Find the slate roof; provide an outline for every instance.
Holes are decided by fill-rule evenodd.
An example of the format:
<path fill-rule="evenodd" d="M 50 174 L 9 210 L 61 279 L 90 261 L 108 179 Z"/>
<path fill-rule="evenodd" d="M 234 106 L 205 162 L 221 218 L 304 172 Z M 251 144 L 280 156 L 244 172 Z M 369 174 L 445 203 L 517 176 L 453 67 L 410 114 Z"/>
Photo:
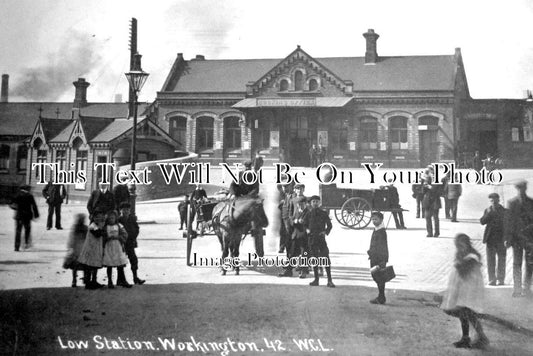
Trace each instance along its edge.
<path fill-rule="evenodd" d="M 75 125 L 76 121 L 70 121 L 69 119 L 69 125 L 64 129 L 55 137 L 51 139 L 48 141 L 49 143 L 53 142 L 58 143 L 56 142 L 61 142 L 63 143 L 68 142 Z"/>
<path fill-rule="evenodd" d="M 345 57 L 313 58 L 317 61 L 344 80 L 352 80 L 354 84 L 354 91 L 420 91 L 443 90 L 448 91 L 454 89 L 455 61 L 455 55 L 443 55 L 439 56 L 410 56 L 380 57 L 378 62 L 374 65 L 365 65 L 365 57 Z M 247 83 L 256 81 L 284 59 L 246 59 L 244 60 L 192 60 L 186 62 L 186 67 L 172 92 L 245 92 Z"/>
<path fill-rule="evenodd" d="M 128 130 L 132 129 L 133 125 L 133 120 L 129 119 L 115 119 L 115 120 L 98 133 L 95 137 L 91 139 L 91 142 L 109 142 L 128 131 Z M 138 125 L 145 120 L 145 117 L 138 117 Z"/>
<path fill-rule="evenodd" d="M 46 103 L 34 102 L 10 102 L 8 103 L 0 103 L 0 135 L 18 135 L 22 136 L 31 135 L 37 123 L 39 116 L 39 110 L 42 106 L 42 110 L 41 117 L 49 119 L 55 119 L 72 120 L 73 102 L 66 103 L 44 102 Z M 80 114 L 85 117 L 126 118 L 128 115 L 128 103 L 91 103 L 80 109 Z M 139 115 L 147 108 L 147 104 L 143 103 L 139 105 L 138 111 Z M 56 113 L 59 108 L 59 114 Z"/>
<path fill-rule="evenodd" d="M 70 120 L 61 119 L 57 119 L 41 118 L 42 127 L 44 136 L 47 141 L 52 139 L 65 129 L 69 124 Z"/>

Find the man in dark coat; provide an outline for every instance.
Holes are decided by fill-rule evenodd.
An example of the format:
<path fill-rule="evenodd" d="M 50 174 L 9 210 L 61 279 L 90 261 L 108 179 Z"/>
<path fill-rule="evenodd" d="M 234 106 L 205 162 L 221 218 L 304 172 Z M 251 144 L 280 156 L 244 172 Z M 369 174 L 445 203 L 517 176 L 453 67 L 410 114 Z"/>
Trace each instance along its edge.
<path fill-rule="evenodd" d="M 180 230 L 184 230 L 183 229 L 184 223 L 186 228 L 188 223 L 187 220 L 187 210 L 188 206 L 190 203 L 188 195 L 185 195 L 185 199 L 178 204 L 178 209 L 180 217 Z"/>
<path fill-rule="evenodd" d="M 56 229 L 60 230 L 62 229 L 61 222 L 61 206 L 66 196 L 66 187 L 62 184 L 55 184 L 51 179 L 47 185 L 43 188 L 42 193 L 48 205 L 47 230 L 50 230 L 52 226 L 54 211 L 56 216 L 55 225 Z"/>
<path fill-rule="evenodd" d="M 310 166 L 312 168 L 317 167 L 317 148 L 315 144 L 312 144 L 312 145 L 309 150 Z"/>
<path fill-rule="evenodd" d="M 484 213 L 480 220 L 481 225 L 486 225 L 482 242 L 486 244 L 487 268 L 489 281 L 489 285 L 493 286 L 497 284 L 500 285 L 504 285 L 506 266 L 506 248 L 504 242 L 504 227 L 505 209 L 499 202 L 499 196 L 496 192 L 489 195 L 491 206 L 485 209 Z M 496 267 L 496 255 L 497 257 L 497 270 Z"/>
<path fill-rule="evenodd" d="M 308 245 L 310 256 L 315 258 L 324 257 L 328 263 L 325 267 L 328 281 L 327 283 L 327 287 L 334 288 L 335 286 L 332 281 L 331 272 L 331 262 L 329 256 L 329 251 L 326 240 L 326 236 L 330 233 L 332 226 L 331 221 L 327 213 L 319 207 L 320 201 L 320 197 L 315 195 L 310 198 L 311 208 L 304 218 L 303 224 L 306 228 L 306 232 L 308 236 Z M 313 266 L 314 276 L 314 280 L 309 284 L 312 286 L 319 286 L 319 281 L 318 266 Z"/>
<path fill-rule="evenodd" d="M 412 197 L 415 198 L 417 207 L 416 210 L 416 218 L 425 218 L 424 211 L 422 207 L 422 203 L 424 195 L 423 185 L 421 184 L 413 184 L 412 187 Z"/>
<path fill-rule="evenodd" d="M 406 229 L 404 222 L 403 216 L 403 212 L 400 204 L 398 191 L 396 187 L 393 185 L 392 180 L 389 180 L 390 185 L 385 188 L 388 190 L 388 197 L 390 205 L 392 209 L 392 214 L 394 218 L 396 229 Z"/>
<path fill-rule="evenodd" d="M 462 193 L 462 188 L 461 184 L 453 183 L 454 184 L 447 183 L 446 185 L 445 196 L 448 202 L 448 210 L 447 214 L 451 221 L 452 222 L 458 222 L 457 219 L 458 201 Z"/>
<path fill-rule="evenodd" d="M 304 204 L 308 200 L 302 195 L 305 188 L 304 184 L 294 184 L 294 193 L 284 199 L 282 209 L 286 210 L 282 215 L 282 224 L 286 225 L 285 229 L 287 232 L 287 239 L 286 243 L 287 251 L 287 258 L 297 257 L 300 253 L 300 249 L 294 233 L 295 227 L 294 223 L 295 215 L 298 210 L 298 203 L 303 200 Z M 288 277 L 292 276 L 292 267 L 285 268 L 283 272 L 278 275 L 281 277 Z M 304 232 L 306 229 L 301 226 Z"/>
<path fill-rule="evenodd" d="M 119 210 L 122 203 L 127 203 L 131 204 L 130 197 L 130 193 L 127 185 L 125 184 L 117 184 L 113 190 L 113 192 L 115 203 L 115 208 Z"/>
<path fill-rule="evenodd" d="M 100 184 L 100 188 L 96 189 L 92 192 L 87 204 L 87 209 L 89 213 L 90 220 L 92 221 L 92 217 L 96 209 L 98 209 L 106 213 L 111 210 L 115 210 L 115 201 L 113 193 L 109 189 L 109 184 Z"/>
<path fill-rule="evenodd" d="M 383 214 L 380 212 L 373 212 L 371 215 L 371 219 L 375 227 L 371 237 L 370 247 L 367 252 L 369 256 L 371 270 L 373 268 L 385 268 L 389 258 L 387 235 L 385 227 L 383 224 Z M 373 304 L 385 304 L 386 300 L 385 293 L 385 282 L 377 280 L 373 277 L 378 287 L 378 297 L 369 302 Z"/>
<path fill-rule="evenodd" d="M 530 289 L 533 266 L 526 263 L 524 282 L 524 287 L 522 290 L 522 265 L 525 253 L 523 237 L 521 235 L 522 231 L 529 225 L 533 224 L 533 200 L 526 195 L 527 187 L 527 182 L 523 180 L 516 183 L 515 186 L 518 192 L 518 196 L 509 200 L 506 215 L 504 226 L 505 242 L 506 247 L 512 247 L 513 251 L 513 272 L 514 288 L 513 297 L 517 297 L 524 296 L 530 293 Z"/>
<path fill-rule="evenodd" d="M 245 196 L 249 196 L 256 197 L 259 193 L 259 183 L 257 179 L 254 183 L 246 183 L 244 180 L 244 175 L 248 173 L 245 172 L 254 172 L 252 169 L 252 162 L 247 160 L 244 164 L 245 169 L 239 173 L 239 183 L 232 182 L 229 189 L 231 195 L 235 197 Z M 247 180 L 251 178 L 251 174 L 248 174 Z"/>
<path fill-rule="evenodd" d="M 139 227 L 136 216 L 130 213 L 131 204 L 127 202 L 123 202 L 120 206 L 120 215 L 118 222 L 123 225 L 127 233 L 127 239 L 124 245 L 124 248 L 130 262 L 134 283 L 140 285 L 145 283 L 145 280 L 140 279 L 137 274 L 138 266 L 138 259 L 135 252 L 135 248 L 137 248 L 137 238 L 139 234 Z M 130 284 L 126 280 L 123 270 L 121 274 L 119 269 L 119 275 L 117 278 L 117 285 L 126 286 Z"/>
<path fill-rule="evenodd" d="M 39 217 L 38 209 L 33 195 L 30 193 L 31 187 L 27 185 L 22 185 L 18 194 L 14 198 L 11 204 L 11 207 L 16 210 L 14 217 L 16 223 L 15 236 L 15 243 L 14 250 L 19 252 L 21 240 L 21 231 L 24 226 L 25 232 L 25 243 L 24 248 L 28 248 L 31 247 L 31 220 Z"/>
<path fill-rule="evenodd" d="M 440 235 L 439 212 L 441 205 L 440 197 L 442 194 L 442 184 L 433 184 L 433 176 L 430 170 L 427 170 L 424 176 L 423 181 L 423 185 L 424 197 L 422 203 L 426 220 L 427 237 L 437 237 Z M 433 227 L 433 221 L 434 223 L 434 230 Z"/>
<path fill-rule="evenodd" d="M 483 167 L 483 164 L 479 151 L 475 151 L 475 154 L 472 161 L 472 165 L 473 169 L 479 172 Z"/>

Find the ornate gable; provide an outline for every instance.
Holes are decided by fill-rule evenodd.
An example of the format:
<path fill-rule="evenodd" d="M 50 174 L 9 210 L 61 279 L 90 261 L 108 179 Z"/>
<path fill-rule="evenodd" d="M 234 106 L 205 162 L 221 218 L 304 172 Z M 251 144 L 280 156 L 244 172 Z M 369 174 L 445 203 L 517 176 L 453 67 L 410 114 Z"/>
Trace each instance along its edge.
<path fill-rule="evenodd" d="M 326 96 L 336 96 L 350 94 L 352 93 L 353 83 L 350 81 L 345 81 L 309 55 L 299 47 L 254 83 L 250 82 L 247 86 L 247 97 L 273 94 L 281 96 L 320 94 Z"/>
<path fill-rule="evenodd" d="M 47 149 L 48 145 L 44 132 L 42 125 L 42 121 L 39 119 L 37 122 L 36 126 L 30 140 L 30 144 L 31 146 L 35 146 L 35 142 L 40 139 L 42 149 Z"/>
<path fill-rule="evenodd" d="M 83 127 L 81 123 L 81 120 L 77 119 L 75 124 L 73 128 L 68 142 L 71 147 L 73 146 L 73 143 L 76 139 L 77 138 L 81 139 L 83 146 L 87 146 L 88 144 L 85 133 L 83 129 Z"/>

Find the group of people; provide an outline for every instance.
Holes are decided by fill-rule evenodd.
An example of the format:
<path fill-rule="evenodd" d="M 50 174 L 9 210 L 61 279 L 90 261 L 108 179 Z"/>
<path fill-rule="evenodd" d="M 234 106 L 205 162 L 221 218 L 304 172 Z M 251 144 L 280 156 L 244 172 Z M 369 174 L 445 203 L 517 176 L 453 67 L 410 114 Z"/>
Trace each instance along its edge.
<path fill-rule="evenodd" d="M 114 288 L 112 273 L 112 268 L 117 268 L 117 285 L 128 288 L 132 286 L 127 282 L 124 272 L 124 268 L 129 261 L 135 284 L 142 284 L 146 282 L 137 276 L 138 264 L 138 259 L 135 252 L 139 227 L 135 214 L 131 212 L 130 197 L 127 185 L 117 185 L 113 192 L 109 189 L 109 184 L 101 184 L 99 189 L 93 191 L 87 204 L 87 209 L 89 213 L 89 226 L 86 225 L 86 214 L 78 214 L 73 225 L 67 245 L 68 251 L 63 264 L 64 268 L 72 270 L 72 287 L 77 287 L 77 271 L 84 271 L 84 283 L 86 289 L 95 289 L 104 286 L 96 281 L 98 268 L 107 267 L 108 283 L 108 288 Z M 26 249 L 31 248 L 31 221 L 39 217 L 39 212 L 29 185 L 23 185 L 9 206 L 15 210 L 16 229 L 15 234 L 15 251 L 20 251 L 22 227 L 25 229 L 25 242 L 22 247 Z M 48 206 L 47 231 L 52 228 L 55 213 L 55 229 L 62 230 L 61 215 L 61 206 L 66 196 L 66 190 L 64 185 L 49 181 L 42 191 L 43 196 Z"/>
<path fill-rule="evenodd" d="M 458 204 L 459 199 L 462 194 L 462 188 L 461 184 L 455 183 L 450 183 L 450 176 L 446 175 L 441 182 L 435 182 L 433 167 L 429 165 L 424 171 L 420 184 L 412 184 L 412 196 L 416 201 L 416 218 L 426 218 L 426 223 L 427 237 L 439 237 L 440 233 L 440 227 L 439 212 L 442 206 L 440 197 L 444 197 L 444 203 L 445 217 L 452 222 L 458 222 L 457 218 Z"/>
<path fill-rule="evenodd" d="M 327 275 L 327 286 L 331 288 L 335 287 L 331 274 L 331 266 L 326 238 L 332 228 L 332 223 L 327 213 L 319 207 L 320 201 L 320 197 L 314 195 L 309 198 L 304 196 L 305 184 L 298 184 L 280 184 L 278 188 L 281 194 L 281 198 L 278 207 L 281 214 L 280 237 L 280 254 L 286 251 L 287 259 L 302 257 L 306 259 L 299 259 L 303 261 L 312 257 L 317 258 L 321 258 L 326 261 L 324 266 L 313 266 L 314 280 L 309 284 L 312 286 L 319 286 L 319 267 L 324 267 Z M 309 271 L 309 267 L 304 263 L 298 267 L 300 271 L 299 278 L 306 278 Z M 278 275 L 281 277 L 292 277 L 293 273 L 293 268 L 290 264 Z"/>
<path fill-rule="evenodd" d="M 316 167 L 325 162 L 326 156 L 326 147 L 325 147 L 321 144 L 315 145 L 317 144 L 312 144 L 310 148 L 309 149 L 309 153 L 310 167 L 312 168 Z"/>

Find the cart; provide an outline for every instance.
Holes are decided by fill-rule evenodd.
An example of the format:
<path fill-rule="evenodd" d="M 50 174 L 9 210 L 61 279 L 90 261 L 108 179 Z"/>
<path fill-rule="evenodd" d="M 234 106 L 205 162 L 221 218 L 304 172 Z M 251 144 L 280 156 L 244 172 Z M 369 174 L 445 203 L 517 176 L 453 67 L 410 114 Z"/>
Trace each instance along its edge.
<path fill-rule="evenodd" d="M 362 229 L 369 225 L 372 211 L 393 212 L 408 211 L 399 207 L 392 207 L 390 202 L 389 191 L 387 188 L 377 189 L 358 189 L 338 188 L 335 183 L 330 185 L 320 185 L 319 192 L 323 208 L 333 211 L 335 218 L 342 225 L 354 229 Z"/>

